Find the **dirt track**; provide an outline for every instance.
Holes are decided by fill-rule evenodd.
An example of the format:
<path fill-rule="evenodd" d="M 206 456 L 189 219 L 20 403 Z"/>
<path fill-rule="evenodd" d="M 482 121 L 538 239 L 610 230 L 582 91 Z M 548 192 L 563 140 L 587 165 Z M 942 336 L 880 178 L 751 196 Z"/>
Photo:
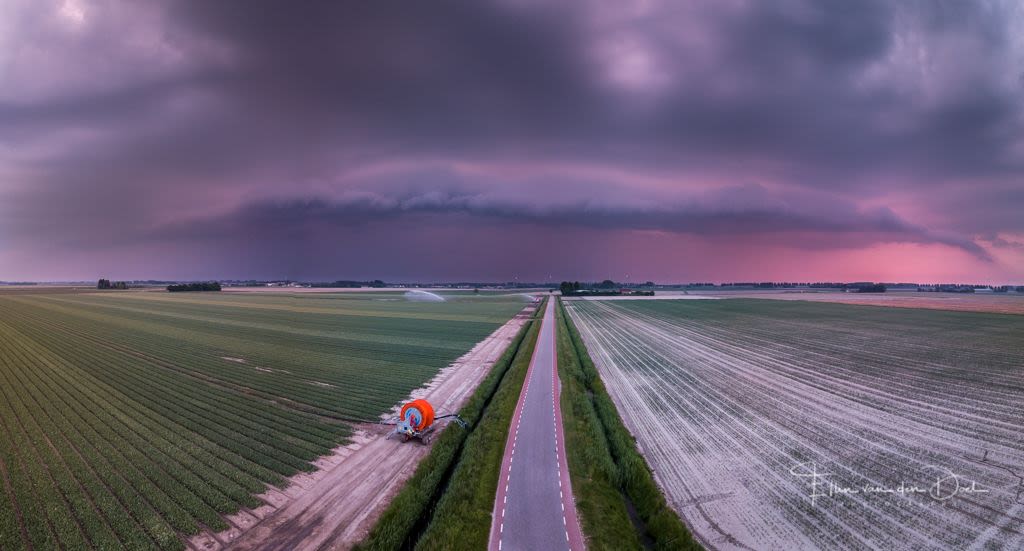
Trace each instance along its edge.
<path fill-rule="evenodd" d="M 428 446 L 385 439 L 389 426 L 368 424 L 359 426 L 351 443 L 336 449 L 332 455 L 323 457 L 315 463 L 320 469 L 313 473 L 296 475 L 284 491 L 270 489 L 259 498 L 267 504 L 255 510 L 245 510 L 226 519 L 234 528 L 215 534 L 204 532 L 190 539 L 189 546 L 202 551 L 265 549 L 311 550 L 318 549 L 348 549 L 365 537 L 373 523 L 428 451 Z M 412 393 L 413 398 L 427 398 L 439 412 L 453 412 L 458 410 L 504 351 L 532 311 L 532 307 L 516 316 L 440 373 L 426 386 Z"/>

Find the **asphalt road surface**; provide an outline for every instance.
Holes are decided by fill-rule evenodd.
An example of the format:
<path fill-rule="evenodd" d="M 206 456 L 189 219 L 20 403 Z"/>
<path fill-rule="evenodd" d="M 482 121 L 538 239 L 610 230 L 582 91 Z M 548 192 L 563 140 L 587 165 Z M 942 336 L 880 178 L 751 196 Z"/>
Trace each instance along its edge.
<path fill-rule="evenodd" d="M 559 380 L 557 376 L 556 343 L 555 297 L 551 297 L 548 302 L 526 380 L 510 426 L 492 517 L 489 549 L 498 551 L 571 549 L 577 551 L 585 548 L 576 512 L 566 460 L 559 397 Z"/>

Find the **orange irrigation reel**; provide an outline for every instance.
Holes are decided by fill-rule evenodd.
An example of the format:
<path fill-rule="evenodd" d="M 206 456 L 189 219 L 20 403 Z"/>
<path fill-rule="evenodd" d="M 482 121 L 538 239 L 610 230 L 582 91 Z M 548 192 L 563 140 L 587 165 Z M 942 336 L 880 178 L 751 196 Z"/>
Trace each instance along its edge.
<path fill-rule="evenodd" d="M 424 399 L 417 399 L 413 401 L 405 404 L 401 409 L 399 416 L 401 420 L 406 420 L 416 431 L 422 431 L 431 426 L 434 421 L 434 411 L 432 405 Z"/>
<path fill-rule="evenodd" d="M 467 424 L 455 414 L 436 416 L 433 406 L 427 401 L 423 399 L 416 399 L 403 405 L 400 410 L 398 418 L 384 423 L 390 425 L 395 425 L 395 429 L 386 438 L 396 435 L 401 436 L 403 443 L 417 437 L 423 444 L 429 444 L 436 427 L 435 420 L 452 419 L 465 428 Z"/>

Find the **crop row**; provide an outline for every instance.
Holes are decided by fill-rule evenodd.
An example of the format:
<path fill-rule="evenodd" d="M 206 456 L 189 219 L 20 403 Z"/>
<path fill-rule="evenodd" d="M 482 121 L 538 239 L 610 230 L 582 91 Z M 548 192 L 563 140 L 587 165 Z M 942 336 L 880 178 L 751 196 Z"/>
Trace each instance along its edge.
<path fill-rule="evenodd" d="M 156 360 L 149 360 L 109 346 L 104 343 L 84 338 L 57 322 L 26 326 L 22 330 L 50 351 L 64 354 L 73 358 L 78 369 L 88 372 L 101 381 L 130 389 L 132 398 L 147 398 L 151 407 L 174 410 L 170 414 L 193 419 L 204 426 L 223 425 L 221 432 L 230 440 L 234 434 L 251 435 L 273 447 L 280 441 L 289 442 L 293 435 L 311 441 L 308 445 L 296 441 L 296 445 L 315 454 L 325 452 L 333 442 L 332 435 L 323 430 L 307 429 L 308 415 L 304 419 L 280 408 L 272 408 L 254 401 L 162 367 Z M 273 418 L 266 412 L 274 412 Z"/>
<path fill-rule="evenodd" d="M 303 335 L 288 332 L 217 326 L 214 322 L 184 321 L 159 314 L 134 319 L 143 314 L 115 311 L 113 315 L 100 308 L 86 309 L 51 303 L 53 298 L 40 305 L 78 329 L 109 341 L 126 345 L 137 351 L 173 361 L 178 367 L 194 370 L 223 384 L 238 384 L 273 397 L 279 397 L 344 418 L 365 419 L 394 403 L 401 388 L 411 390 L 430 377 L 439 366 L 446 365 L 493 329 L 492 325 L 468 324 L 460 330 L 446 321 L 441 328 L 433 327 L 434 322 L 418 321 L 424 333 L 432 338 L 435 344 L 431 346 L 417 346 L 361 341 L 345 334 L 343 326 L 335 336 Z M 386 386 L 366 376 L 367 368 L 389 372 Z M 224 360 L 240 357 L 245 363 Z"/>
<path fill-rule="evenodd" d="M 135 298 L 43 293 L 0 297 L 0 549 L 123 549 L 181 549 L 184 535 L 229 528 L 224 518 L 242 509 L 264 505 L 257 497 L 270 484 L 284 486 L 289 475 L 313 469 L 311 462 L 343 442 L 352 428 L 334 418 L 374 419 L 476 342 L 475 336 L 496 326 L 485 322 L 398 318 L 399 309 L 389 308 L 387 323 L 368 315 L 343 316 L 335 306 L 329 316 L 247 306 L 245 300 L 176 303 Z M 401 343 L 401 337 L 418 327 L 433 343 Z M 509 302 L 490 305 L 492 317 L 517 305 Z M 332 335 L 330 320 L 345 318 Z M 372 312 L 373 305 L 359 304 L 361 311 Z M 389 336 L 387 325 L 399 328 Z"/>
<path fill-rule="evenodd" d="M 0 327 L 3 345 L 0 351 L 0 369 L 3 397 L 0 415 L 5 433 L 4 459 L 13 488 L 14 497 L 24 517 L 23 524 L 35 548 L 53 548 L 58 540 L 65 545 L 84 544 L 83 525 L 98 542 L 109 541 L 109 534 L 104 531 L 106 517 L 98 517 L 93 506 L 84 504 L 89 498 L 109 504 L 110 492 L 97 491 L 102 486 L 124 489 L 121 499 L 132 500 L 127 490 L 135 485 L 112 481 L 97 482 L 98 473 L 131 477 L 141 464 L 129 458 L 137 451 L 122 440 L 107 440 L 94 431 L 104 430 L 109 434 L 114 430 L 92 412 L 67 399 L 68 383 L 46 360 L 24 346 L 24 339 L 5 325 Z M 153 524 L 153 536 L 173 545 L 177 539 L 172 531 L 162 530 L 160 524 Z M 72 476 L 68 461 L 78 466 L 82 457 L 94 457 L 91 474 L 78 467 L 77 476 Z M 128 532 L 147 533 L 131 529 L 131 516 L 126 514 L 113 521 L 119 525 L 128 525 Z M 79 381 L 72 381 L 77 393 L 89 389 Z M 90 493 L 71 483 L 73 478 L 94 491 Z M 116 468 L 106 468 L 100 460 L 120 462 Z M 76 428 L 68 429 L 69 417 L 80 422 Z"/>

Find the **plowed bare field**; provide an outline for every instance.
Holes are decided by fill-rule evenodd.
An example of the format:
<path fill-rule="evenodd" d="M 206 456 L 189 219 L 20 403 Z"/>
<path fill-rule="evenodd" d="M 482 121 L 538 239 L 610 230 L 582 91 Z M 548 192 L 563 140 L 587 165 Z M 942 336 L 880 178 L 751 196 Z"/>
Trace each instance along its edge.
<path fill-rule="evenodd" d="M 797 302 L 737 299 L 713 301 L 567 301 L 567 305 L 611 394 L 671 503 L 708 547 L 722 549 L 1023 549 L 1024 541 L 1024 316 Z"/>

